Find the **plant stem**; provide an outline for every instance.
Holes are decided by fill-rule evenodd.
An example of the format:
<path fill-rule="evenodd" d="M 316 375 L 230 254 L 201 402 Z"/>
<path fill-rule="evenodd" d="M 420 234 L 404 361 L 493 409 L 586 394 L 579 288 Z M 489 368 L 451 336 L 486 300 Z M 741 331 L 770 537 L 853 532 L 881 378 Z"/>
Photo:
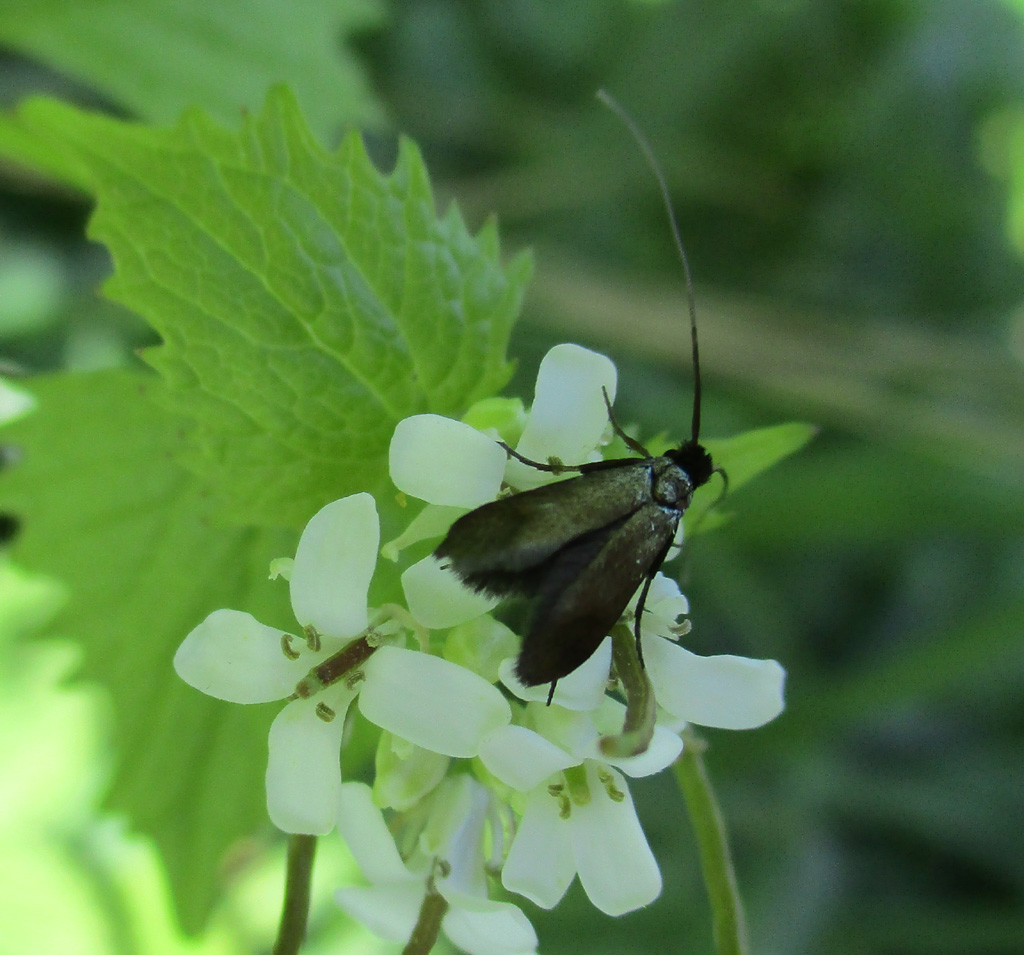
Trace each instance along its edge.
<path fill-rule="evenodd" d="M 403 950 L 401 955 L 428 955 L 435 944 L 440 932 L 442 920 L 448 909 L 448 901 L 434 889 L 433 879 L 430 879 L 420 910 L 416 925 L 409 940 Z"/>
<path fill-rule="evenodd" d="M 625 757 L 638 755 L 646 751 L 653 735 L 657 716 L 657 704 L 650 681 L 639 659 L 634 635 L 627 626 L 620 623 L 614 627 L 611 634 L 613 642 L 612 650 L 614 667 L 626 696 L 627 706 L 623 730 L 618 736 L 604 736 L 600 742 L 601 751 L 608 757 Z"/>
<path fill-rule="evenodd" d="M 684 750 L 673 770 L 685 800 L 698 845 L 703 876 L 711 904 L 715 944 L 718 955 L 748 955 L 749 947 L 745 920 L 723 818 L 704 765 L 703 754 L 707 747 L 705 740 L 688 728 L 683 732 Z"/>
<path fill-rule="evenodd" d="M 284 901 L 277 939 L 273 949 L 273 955 L 297 955 L 305 937 L 309 909 L 311 878 L 316 846 L 316 837 L 309 835 L 291 835 L 288 844 L 287 869 Z"/>

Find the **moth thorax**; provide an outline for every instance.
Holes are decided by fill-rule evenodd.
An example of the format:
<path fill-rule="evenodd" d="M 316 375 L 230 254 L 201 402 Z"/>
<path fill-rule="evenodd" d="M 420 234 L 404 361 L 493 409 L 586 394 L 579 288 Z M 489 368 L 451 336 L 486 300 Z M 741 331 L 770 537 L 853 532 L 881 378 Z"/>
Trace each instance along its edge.
<path fill-rule="evenodd" d="M 652 472 L 652 496 L 657 503 L 665 507 L 681 510 L 685 510 L 689 505 L 694 489 L 693 483 L 688 475 L 679 465 L 667 458 L 658 458 L 655 462 Z"/>

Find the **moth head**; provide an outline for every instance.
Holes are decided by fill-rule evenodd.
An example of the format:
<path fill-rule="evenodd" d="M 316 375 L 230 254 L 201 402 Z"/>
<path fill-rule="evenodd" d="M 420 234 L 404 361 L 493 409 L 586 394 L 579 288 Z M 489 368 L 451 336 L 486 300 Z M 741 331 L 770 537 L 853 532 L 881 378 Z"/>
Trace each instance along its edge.
<path fill-rule="evenodd" d="M 693 441 L 687 441 L 678 448 L 667 452 L 666 456 L 686 472 L 690 478 L 694 488 L 700 487 L 708 482 L 715 469 L 709 452 L 701 445 Z"/>

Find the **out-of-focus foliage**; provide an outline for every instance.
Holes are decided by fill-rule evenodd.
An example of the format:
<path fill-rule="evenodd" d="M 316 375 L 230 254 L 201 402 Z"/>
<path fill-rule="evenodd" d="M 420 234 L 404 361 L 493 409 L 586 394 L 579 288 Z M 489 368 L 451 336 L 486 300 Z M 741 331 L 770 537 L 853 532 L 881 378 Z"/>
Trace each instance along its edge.
<path fill-rule="evenodd" d="M 336 135 L 343 121 L 378 124 L 383 120 L 380 103 L 368 88 L 363 71 L 351 58 L 339 55 L 338 44 L 351 35 L 379 25 L 384 12 L 377 0 L 216 0 L 104 0 L 66 3 L 61 0 L 5 0 L 0 7 L 0 41 L 82 84 L 96 98 L 102 97 L 115 108 L 154 122 L 171 123 L 185 106 L 199 104 L 221 121 L 235 121 L 243 108 L 259 108 L 269 86 L 286 78 L 296 91 L 312 126 L 323 136 Z"/>
<path fill-rule="evenodd" d="M 432 177 L 475 226 L 497 211 L 505 250 L 534 246 L 537 276 L 512 344 L 521 366 L 511 387 L 522 391 L 547 345 L 567 338 L 608 351 L 619 363 L 622 418 L 684 436 L 689 422 L 688 345 L 681 278 L 654 183 L 626 133 L 592 98 L 604 85 L 637 116 L 665 167 L 698 283 L 706 436 L 713 437 L 800 417 L 823 426 L 810 448 L 728 500 L 729 524 L 695 539 L 682 564 L 695 622 L 689 646 L 779 658 L 789 670 L 787 713 L 766 730 L 712 740 L 709 764 L 730 820 L 757 952 L 1016 953 L 1024 936 L 1021 679 L 1024 674 L 1024 331 L 1021 210 L 1024 206 L 1024 25 L 1020 4 L 990 0 L 666 3 L 411 0 L 392 4 L 389 22 L 356 39 L 384 115 L 419 143 Z M 19 167 L 6 167 L 0 185 L 0 338 L 5 359 L 31 372 L 122 363 L 153 335 L 130 315 L 92 299 L 107 263 L 82 237 L 82 200 Z M 666 876 L 663 897 L 646 911 L 613 921 L 597 914 L 577 892 L 552 914 L 531 911 L 546 952 L 710 951 L 709 920 L 679 794 L 665 780 L 635 789 L 641 815 Z M 6 102 L 32 88 L 77 98 L 98 75 L 61 60 L 64 78 L 40 71 L 27 44 L 0 63 Z M 179 102 L 216 110 L 207 76 L 197 76 Z M 112 762 L 135 758 L 128 729 L 114 725 Z M 69 740 L 57 725 L 49 759 L 62 760 Z M 325 97 L 319 131 L 345 108 Z M 82 820 L 92 810 L 87 796 L 68 794 Z M 96 916 L 110 926 L 127 916 L 115 906 Z M 394 153 L 390 133 L 375 142 L 379 157 Z M 267 79 L 302 82 L 279 65 Z M 181 60 L 168 56 L 168 79 L 180 74 Z"/>

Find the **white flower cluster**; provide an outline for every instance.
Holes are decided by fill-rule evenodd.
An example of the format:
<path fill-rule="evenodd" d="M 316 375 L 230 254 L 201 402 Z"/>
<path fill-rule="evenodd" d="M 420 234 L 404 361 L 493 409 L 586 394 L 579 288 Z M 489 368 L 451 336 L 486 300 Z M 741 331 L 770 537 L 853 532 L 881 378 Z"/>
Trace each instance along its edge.
<path fill-rule="evenodd" d="M 605 756 L 599 741 L 622 728 L 624 706 L 608 693 L 611 640 L 557 686 L 551 706 L 545 705 L 547 687 L 523 687 L 512 672 L 518 640 L 489 613 L 497 601 L 469 591 L 432 556 L 411 565 L 401 576 L 407 606 L 368 609 L 367 595 L 381 549 L 375 501 L 365 492 L 330 503 L 314 516 L 302 534 L 294 561 L 276 562 L 278 572 L 288 577 L 298 634 L 284 634 L 239 611 L 217 610 L 188 635 L 175 656 L 176 672 L 191 685 L 216 698 L 242 703 L 289 700 L 271 726 L 266 780 L 269 817 L 288 833 L 326 834 L 337 825 L 370 885 L 338 890 L 338 904 L 385 939 L 408 940 L 428 895 L 444 899 L 443 932 L 469 955 L 514 955 L 536 951 L 536 934 L 518 906 L 489 898 L 493 881 L 547 909 L 557 904 L 576 875 L 596 908 L 615 916 L 648 904 L 661 892 L 661 874 L 637 818 L 625 778 L 654 774 L 674 763 L 683 746 L 679 731 L 686 723 L 735 729 L 759 727 L 781 712 L 784 673 L 776 661 L 691 654 L 675 642 L 688 604 L 675 583 L 659 573 L 648 597 L 642 631 L 643 656 L 659 708 L 658 723 L 646 752 L 622 758 Z M 525 490 L 553 478 L 511 458 L 495 441 L 500 436 L 531 460 L 596 461 L 608 424 L 602 388 L 614 399 L 616 370 L 607 358 L 571 344 L 553 348 L 542 362 L 531 412 L 500 398 L 472 408 L 466 423 L 428 414 L 400 421 L 391 444 L 390 473 L 399 491 L 428 503 L 402 535 L 381 551 L 392 560 L 413 543 L 440 538 L 459 515 L 497 498 L 503 487 Z M 339 758 L 346 712 L 356 699 L 362 716 L 382 729 L 373 787 L 341 780 Z M 395 816 L 389 829 L 382 808 Z"/>

